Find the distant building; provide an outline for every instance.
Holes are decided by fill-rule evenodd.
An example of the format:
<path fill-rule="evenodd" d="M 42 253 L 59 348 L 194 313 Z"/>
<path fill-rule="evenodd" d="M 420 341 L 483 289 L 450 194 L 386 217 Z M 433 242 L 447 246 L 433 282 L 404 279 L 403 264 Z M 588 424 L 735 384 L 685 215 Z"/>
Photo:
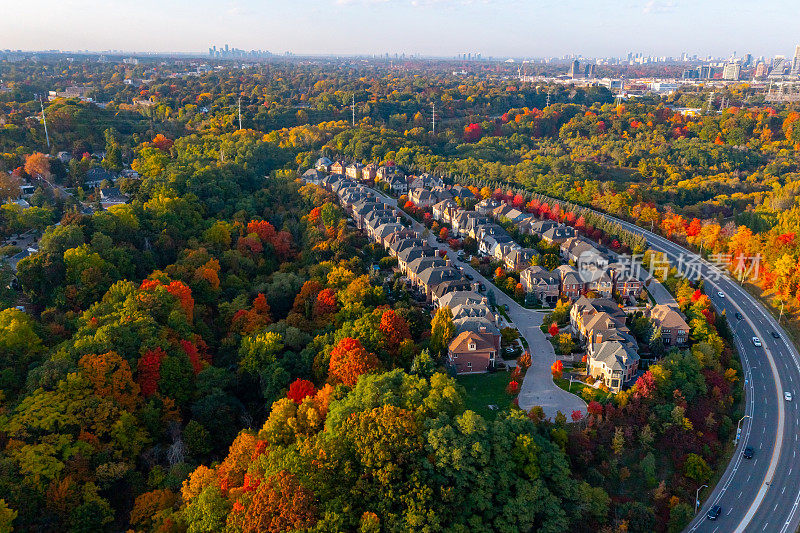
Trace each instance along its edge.
<path fill-rule="evenodd" d="M 576 59 L 571 63 L 570 68 L 568 74 L 571 78 L 575 79 L 576 78 L 580 78 L 581 75 L 580 70 L 580 62 Z"/>
<path fill-rule="evenodd" d="M 767 64 L 763 61 L 759 61 L 756 66 L 754 77 L 760 79 L 766 77 L 768 73 L 768 69 Z"/>
<path fill-rule="evenodd" d="M 797 45 L 796 48 L 793 60 L 792 67 L 791 71 L 792 75 L 800 75 L 800 45 Z"/>
<path fill-rule="evenodd" d="M 595 64 L 593 63 L 587 63 L 584 69 L 584 77 L 588 79 L 593 79 L 595 76 Z"/>
<path fill-rule="evenodd" d="M 734 81 L 738 81 L 740 76 L 741 70 L 741 65 L 737 62 L 730 62 L 725 64 L 723 71 L 723 80 Z"/>

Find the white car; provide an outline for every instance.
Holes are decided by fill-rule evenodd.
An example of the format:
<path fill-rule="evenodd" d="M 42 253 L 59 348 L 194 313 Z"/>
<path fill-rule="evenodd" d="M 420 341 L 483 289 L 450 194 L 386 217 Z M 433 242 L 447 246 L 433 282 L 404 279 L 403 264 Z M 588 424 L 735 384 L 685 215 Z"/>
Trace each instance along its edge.
<path fill-rule="evenodd" d="M 784 397 L 786 401 L 792 401 L 792 396 L 791 392 L 787 391 L 784 392 Z"/>
<path fill-rule="evenodd" d="M 762 344 L 761 340 L 757 337 L 753 337 L 752 340 L 753 345 L 757 347 L 761 347 L 762 345 Z"/>
<path fill-rule="evenodd" d="M 719 291 L 718 290 L 717 295 L 718 297 L 723 298 L 725 297 L 725 294 L 723 292 Z"/>

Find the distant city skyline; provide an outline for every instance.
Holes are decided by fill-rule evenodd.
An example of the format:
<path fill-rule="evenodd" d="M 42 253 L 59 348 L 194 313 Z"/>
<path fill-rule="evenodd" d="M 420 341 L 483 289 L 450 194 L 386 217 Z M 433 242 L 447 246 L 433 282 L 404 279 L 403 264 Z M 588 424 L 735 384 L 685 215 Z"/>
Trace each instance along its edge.
<path fill-rule="evenodd" d="M 652 56 L 680 57 L 681 53 L 726 57 L 734 53 L 770 57 L 781 54 L 791 58 L 800 39 L 800 13 L 794 0 L 770 0 L 758 3 L 735 0 L 561 0 L 308 0 L 168 1 L 142 0 L 136 3 L 111 0 L 100 4 L 86 0 L 30 0 L 6 5 L 0 23 L 0 49 L 46 50 L 122 50 L 132 52 L 176 52 L 207 53 L 208 47 L 228 45 L 246 50 L 259 49 L 281 54 L 287 51 L 301 55 L 362 55 L 400 53 L 447 57 L 468 53 L 496 57 L 560 57 L 571 53 L 588 57 L 625 57 L 629 51 Z"/>

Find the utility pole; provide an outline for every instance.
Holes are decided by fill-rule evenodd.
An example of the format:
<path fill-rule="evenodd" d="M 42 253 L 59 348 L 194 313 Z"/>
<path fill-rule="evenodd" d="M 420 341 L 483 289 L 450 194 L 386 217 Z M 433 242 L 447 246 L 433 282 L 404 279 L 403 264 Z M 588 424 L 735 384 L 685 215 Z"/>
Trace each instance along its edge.
<path fill-rule="evenodd" d="M 238 100 L 238 104 L 239 124 L 239 130 L 243 129 L 242 128 L 242 124 L 241 105 L 241 95 Z"/>
<path fill-rule="evenodd" d="M 435 133 L 435 102 L 432 102 L 432 132 Z"/>
<path fill-rule="evenodd" d="M 46 136 L 46 140 L 48 148 L 48 150 L 50 149 L 50 145 L 49 136 L 48 132 L 47 127 L 45 112 L 43 106 L 43 102 L 40 94 L 40 96 L 39 97 L 43 120 L 44 128 Z"/>
<path fill-rule="evenodd" d="M 352 107 L 351 105 L 352 111 L 352 125 L 355 126 L 355 96 L 353 93 L 352 102 Z"/>

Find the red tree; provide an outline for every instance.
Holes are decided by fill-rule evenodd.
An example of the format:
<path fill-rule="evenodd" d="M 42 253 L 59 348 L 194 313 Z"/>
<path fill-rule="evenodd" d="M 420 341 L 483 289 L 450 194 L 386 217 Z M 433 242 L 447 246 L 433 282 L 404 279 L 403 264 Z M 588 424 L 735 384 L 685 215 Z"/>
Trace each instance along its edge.
<path fill-rule="evenodd" d="M 316 394 L 316 389 L 313 383 L 307 380 L 300 379 L 298 378 L 291 384 L 287 393 L 287 397 L 297 404 L 301 404 L 304 398 Z"/>
<path fill-rule="evenodd" d="M 141 391 L 144 396 L 149 396 L 156 392 L 158 382 L 160 378 L 160 368 L 161 364 L 167 355 L 161 347 L 149 350 L 139 359 L 137 367 L 138 373 L 138 382 Z"/>
<path fill-rule="evenodd" d="M 560 360 L 556 360 L 551 367 L 551 372 L 554 379 L 560 379 L 563 374 L 563 362 Z"/>
<path fill-rule="evenodd" d="M 152 140 L 151 144 L 155 147 L 165 152 L 169 152 L 174 143 L 174 142 L 163 135 L 163 134 L 158 133 Z"/>
<path fill-rule="evenodd" d="M 599 402 L 595 401 L 591 401 L 587 407 L 587 412 L 592 415 L 597 416 L 601 416 L 603 413 L 603 406 Z"/>
<path fill-rule="evenodd" d="M 337 306 L 336 291 L 330 288 L 326 288 L 318 293 L 314 306 L 314 316 L 321 316 L 331 313 L 336 312 Z"/>
<path fill-rule="evenodd" d="M 389 352 L 394 354 L 404 340 L 411 338 L 410 329 L 405 319 L 397 314 L 394 310 L 388 309 L 382 314 L 379 329 L 385 336 L 385 343 Z"/>
<path fill-rule="evenodd" d="M 514 380 L 511 380 L 506 388 L 506 392 L 511 395 L 515 395 L 519 393 L 520 386 L 518 381 Z"/>
<path fill-rule="evenodd" d="M 354 339 L 349 337 L 345 337 L 335 346 L 331 352 L 329 366 L 329 374 L 334 380 L 342 383 L 350 387 L 354 387 L 360 375 L 378 369 L 379 363 L 375 355 L 368 352 L 363 347 L 358 339 Z"/>
<path fill-rule="evenodd" d="M 583 412 L 580 410 L 573 410 L 571 414 L 571 418 L 573 422 L 578 422 L 583 419 Z"/>
<path fill-rule="evenodd" d="M 556 322 L 552 322 L 550 326 L 548 330 L 548 331 L 551 336 L 555 336 L 559 334 L 559 328 Z"/>

